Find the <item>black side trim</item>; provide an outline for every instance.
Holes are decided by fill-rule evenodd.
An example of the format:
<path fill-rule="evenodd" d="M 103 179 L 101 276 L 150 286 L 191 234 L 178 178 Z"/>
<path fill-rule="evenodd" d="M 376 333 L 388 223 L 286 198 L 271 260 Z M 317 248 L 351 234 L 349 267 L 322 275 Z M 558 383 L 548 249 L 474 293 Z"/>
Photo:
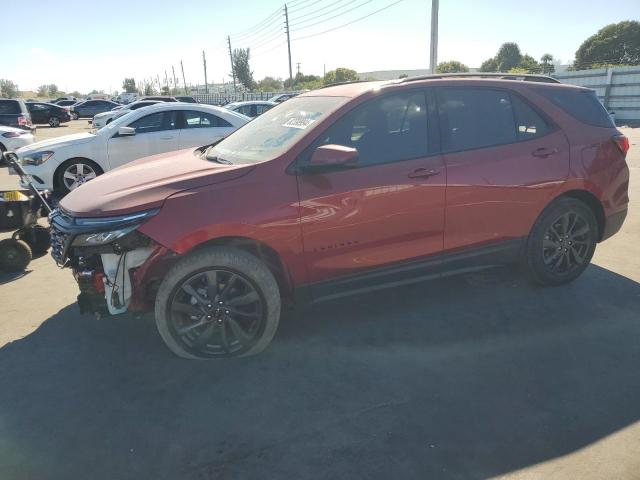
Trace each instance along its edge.
<path fill-rule="evenodd" d="M 297 287 L 295 293 L 296 303 L 319 302 L 372 291 L 430 280 L 437 278 L 471 272 L 517 262 L 520 257 L 526 238 L 520 238 L 446 254 L 440 254 L 405 263 L 369 270 L 363 273 L 345 276 L 332 280 L 304 285 Z"/>
<path fill-rule="evenodd" d="M 611 215 L 605 218 L 603 233 L 601 237 L 600 241 L 604 241 L 612 236 L 620 230 L 626 218 L 629 209 L 624 209 L 624 210 Z"/>

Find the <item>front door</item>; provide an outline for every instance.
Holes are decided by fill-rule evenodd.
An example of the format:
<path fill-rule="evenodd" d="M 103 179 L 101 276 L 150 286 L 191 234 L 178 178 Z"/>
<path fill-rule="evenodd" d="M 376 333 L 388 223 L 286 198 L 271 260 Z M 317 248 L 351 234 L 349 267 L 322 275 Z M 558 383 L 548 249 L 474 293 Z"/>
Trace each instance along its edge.
<path fill-rule="evenodd" d="M 129 136 L 121 136 L 116 133 L 108 140 L 108 155 L 110 167 L 114 168 L 132 161 L 136 159 L 179 149 L 180 130 L 176 129 L 177 123 L 177 111 L 163 111 L 146 115 L 126 125 L 135 129 L 137 134 Z"/>
<path fill-rule="evenodd" d="M 315 284 L 314 296 L 332 295 L 331 289 L 343 281 L 345 288 L 359 288 L 360 284 L 374 287 L 389 281 L 400 282 L 423 275 L 416 267 L 421 259 L 433 274 L 438 270 L 438 260 L 429 261 L 428 257 L 441 251 L 443 246 L 444 212 L 446 175 L 442 158 L 437 153 L 437 134 L 431 119 L 435 117 L 434 109 L 427 109 L 427 92 L 421 89 L 383 96 L 366 102 L 345 115 L 319 137 L 298 161 L 298 175 L 303 241 L 310 283 Z M 318 146 L 329 144 L 341 145 L 357 149 L 359 157 L 356 167 L 320 173 L 305 173 L 304 166 Z M 382 266 L 389 275 L 382 275 Z M 331 284 L 325 281 L 339 279 Z M 361 273 L 369 278 L 354 275 Z"/>

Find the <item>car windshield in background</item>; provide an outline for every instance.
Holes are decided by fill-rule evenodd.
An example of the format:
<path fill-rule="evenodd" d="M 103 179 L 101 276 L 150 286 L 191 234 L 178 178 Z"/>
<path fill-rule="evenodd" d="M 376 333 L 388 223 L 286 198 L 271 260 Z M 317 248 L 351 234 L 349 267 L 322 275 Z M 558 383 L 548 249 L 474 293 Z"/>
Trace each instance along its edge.
<path fill-rule="evenodd" d="M 344 97 L 322 97 L 298 97 L 284 103 L 266 112 L 207 151 L 207 159 L 224 163 L 255 163 L 273 159 L 285 152 L 304 134 L 307 129 L 312 127 L 323 117 L 335 110 L 348 99 Z"/>

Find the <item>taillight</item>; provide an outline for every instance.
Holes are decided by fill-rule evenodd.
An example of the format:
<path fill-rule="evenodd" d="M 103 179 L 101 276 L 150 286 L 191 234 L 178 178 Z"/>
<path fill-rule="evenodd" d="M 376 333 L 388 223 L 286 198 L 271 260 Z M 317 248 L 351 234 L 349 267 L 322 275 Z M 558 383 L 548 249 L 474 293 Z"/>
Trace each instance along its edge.
<path fill-rule="evenodd" d="M 22 126 L 26 126 L 27 124 L 27 120 L 25 116 L 22 115 L 18 117 L 18 125 Z"/>
<path fill-rule="evenodd" d="M 630 147 L 629 140 L 625 135 L 615 135 L 611 138 L 617 146 L 621 151 L 622 153 L 626 155 Z"/>

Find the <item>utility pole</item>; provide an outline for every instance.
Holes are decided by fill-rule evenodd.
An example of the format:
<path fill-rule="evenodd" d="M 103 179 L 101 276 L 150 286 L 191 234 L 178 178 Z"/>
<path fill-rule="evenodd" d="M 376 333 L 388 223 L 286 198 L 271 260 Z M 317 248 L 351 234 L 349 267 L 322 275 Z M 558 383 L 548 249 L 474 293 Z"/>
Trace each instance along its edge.
<path fill-rule="evenodd" d="M 169 88 L 169 82 L 168 78 L 167 71 L 165 68 L 165 85 L 168 91 L 170 91 Z"/>
<path fill-rule="evenodd" d="M 288 55 L 289 71 L 289 75 L 290 83 L 291 83 L 293 79 L 292 72 L 291 49 L 290 44 L 290 31 L 289 27 L 288 8 L 286 3 L 284 7 L 285 21 L 286 33 L 287 37 Z"/>
<path fill-rule="evenodd" d="M 203 61 L 204 72 L 205 84 L 205 93 L 208 94 L 208 90 L 207 73 L 206 59 L 205 55 L 205 51 L 204 50 L 202 51 Z"/>
<path fill-rule="evenodd" d="M 301 63 L 299 62 L 296 63 L 297 67 L 297 74 L 300 74 L 300 67 Z"/>
<path fill-rule="evenodd" d="M 234 94 L 236 93 L 236 81 L 235 70 L 234 66 L 232 50 L 231 45 L 230 36 L 227 37 L 229 54 L 230 58 L 231 70 L 233 80 Z"/>
<path fill-rule="evenodd" d="M 184 72 L 183 63 L 181 59 L 180 64 L 182 72 L 183 80 L 185 95 L 188 94 L 187 89 L 185 76 Z"/>
<path fill-rule="evenodd" d="M 175 89 L 177 90 L 177 80 L 176 78 L 174 66 L 172 64 L 172 70 L 174 83 L 173 84 Z"/>
<path fill-rule="evenodd" d="M 432 74 L 436 74 L 437 64 L 438 34 L 438 16 L 439 0 L 432 0 L 431 15 L 431 22 L 430 55 L 430 71 Z"/>
<path fill-rule="evenodd" d="M 159 74 L 157 74 L 156 78 L 159 91 L 161 94 L 161 85 L 159 77 Z"/>

